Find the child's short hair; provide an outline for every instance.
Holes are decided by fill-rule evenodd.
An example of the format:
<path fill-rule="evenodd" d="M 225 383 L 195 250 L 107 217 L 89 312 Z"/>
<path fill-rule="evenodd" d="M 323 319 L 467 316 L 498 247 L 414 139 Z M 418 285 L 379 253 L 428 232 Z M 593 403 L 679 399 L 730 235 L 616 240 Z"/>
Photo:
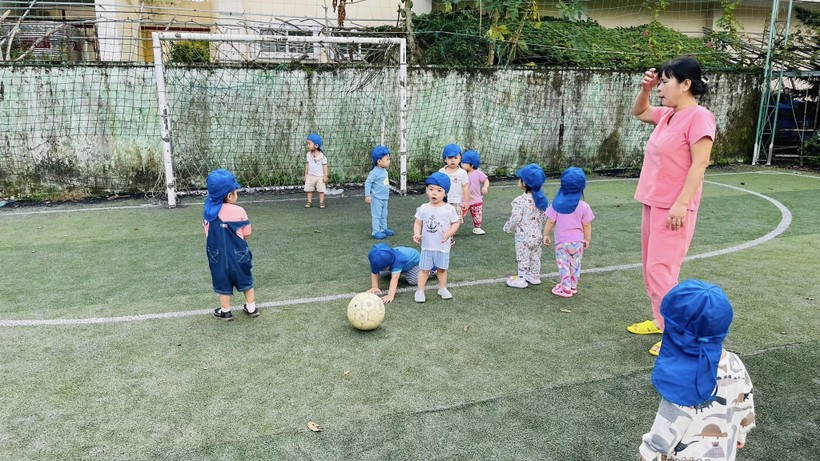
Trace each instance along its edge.
<path fill-rule="evenodd" d="M 660 309 L 665 321 L 661 350 L 652 372 L 652 382 L 663 398 L 675 404 L 685 406 L 695 406 L 715 397 L 717 389 L 717 369 L 723 349 L 722 343 L 728 332 L 733 316 L 733 309 L 726 295 L 719 286 L 695 279 L 687 279 L 671 289 L 662 300 Z"/>

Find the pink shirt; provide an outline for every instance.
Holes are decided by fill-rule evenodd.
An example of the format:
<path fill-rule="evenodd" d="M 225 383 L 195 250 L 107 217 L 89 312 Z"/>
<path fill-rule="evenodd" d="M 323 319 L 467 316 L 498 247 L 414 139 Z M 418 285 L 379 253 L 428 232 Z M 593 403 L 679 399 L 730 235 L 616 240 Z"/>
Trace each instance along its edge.
<path fill-rule="evenodd" d="M 482 185 L 488 178 L 486 174 L 480 170 L 474 170 L 468 173 L 469 188 L 471 200 L 469 204 L 474 205 L 483 203 L 483 197 L 481 191 Z"/>
<path fill-rule="evenodd" d="M 248 220 L 247 214 L 243 208 L 237 205 L 228 203 L 224 203 L 221 208 L 218 214 L 218 218 L 224 222 L 235 222 Z M 250 223 L 237 231 L 237 235 L 241 238 L 245 239 L 246 237 L 251 235 L 252 230 Z M 209 222 L 205 221 L 203 223 L 205 235 L 208 236 L 209 226 Z"/>
<path fill-rule="evenodd" d="M 574 211 L 568 214 L 561 214 L 556 212 L 550 204 L 545 213 L 548 219 L 555 222 L 554 233 L 554 244 L 562 243 L 579 242 L 584 240 L 583 224 L 591 222 L 595 217 L 589 205 L 581 199 Z"/>
<path fill-rule="evenodd" d="M 647 143 L 643 164 L 636 192 L 634 198 L 645 205 L 662 208 L 671 208 L 683 188 L 687 174 L 692 163 L 691 146 L 706 136 L 714 141 L 716 129 L 715 116 L 707 109 L 701 106 L 693 106 L 675 113 L 673 108 L 659 107 L 652 107 L 653 122 L 656 126 Z M 702 182 L 688 204 L 688 209 L 694 211 L 698 209 L 702 191 Z"/>

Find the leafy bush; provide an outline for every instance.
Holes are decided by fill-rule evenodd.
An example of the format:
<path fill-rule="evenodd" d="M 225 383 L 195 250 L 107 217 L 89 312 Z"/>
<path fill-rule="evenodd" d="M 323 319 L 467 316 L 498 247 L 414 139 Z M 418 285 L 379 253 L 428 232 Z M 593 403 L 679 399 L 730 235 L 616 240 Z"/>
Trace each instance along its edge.
<path fill-rule="evenodd" d="M 499 65 L 526 66 L 560 66 L 592 68 L 616 68 L 620 70 L 642 70 L 678 56 L 690 54 L 698 58 L 703 66 L 712 70 L 728 70 L 738 68 L 727 53 L 715 48 L 708 39 L 689 37 L 657 22 L 635 27 L 606 29 L 593 20 L 575 21 L 543 16 L 539 22 L 527 21 L 522 27 L 517 43 L 506 42 L 507 46 L 516 48 L 508 54 L 498 53 L 495 63 Z M 491 21 L 490 16 L 479 17 L 479 12 L 472 10 L 460 10 L 446 13 L 436 12 L 414 17 L 415 38 L 421 52 L 413 58 L 416 64 L 444 66 L 450 68 L 486 66 L 490 42 L 485 33 Z M 384 26 L 374 30 L 384 33 L 401 33 L 401 29 Z"/>
<path fill-rule="evenodd" d="M 208 41 L 203 41 L 183 40 L 174 43 L 171 53 L 170 59 L 172 62 L 183 63 L 206 63 L 210 61 L 210 51 Z"/>

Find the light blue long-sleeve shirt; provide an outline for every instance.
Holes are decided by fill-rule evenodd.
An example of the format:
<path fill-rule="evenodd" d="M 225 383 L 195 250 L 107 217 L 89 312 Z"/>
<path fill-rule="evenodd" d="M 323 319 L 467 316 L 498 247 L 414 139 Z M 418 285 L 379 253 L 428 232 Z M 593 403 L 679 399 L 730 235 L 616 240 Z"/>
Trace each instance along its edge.
<path fill-rule="evenodd" d="M 365 182 L 365 196 L 370 196 L 370 197 L 382 200 L 388 199 L 389 195 L 389 184 L 388 173 L 386 169 L 381 167 L 375 166 L 370 172 Z"/>

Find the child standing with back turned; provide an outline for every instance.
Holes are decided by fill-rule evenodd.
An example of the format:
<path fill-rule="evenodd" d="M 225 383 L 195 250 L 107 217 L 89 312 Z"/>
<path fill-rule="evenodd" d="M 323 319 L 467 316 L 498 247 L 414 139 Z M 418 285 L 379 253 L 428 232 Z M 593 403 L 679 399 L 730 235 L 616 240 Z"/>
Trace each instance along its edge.
<path fill-rule="evenodd" d="M 443 299 L 450 299 L 454 296 L 446 289 L 452 239 L 459 227 L 460 219 L 454 207 L 447 203 L 447 194 L 451 187 L 450 180 L 446 174 L 437 171 L 431 175 L 424 181 L 429 202 L 418 207 L 416 211 L 413 238 L 414 242 L 422 244 L 419 265 L 418 284 L 414 299 L 421 304 L 426 301 L 424 290 L 430 272 L 435 266 L 439 285 L 438 295 Z"/>
<path fill-rule="evenodd" d="M 720 287 L 700 280 L 689 279 L 682 282 L 670 290 L 661 301 L 660 312 L 665 322 L 661 348 L 651 376 L 652 383 L 662 398 L 651 429 L 643 436 L 639 451 L 641 461 L 678 461 L 691 460 L 714 461 L 735 461 L 737 449 L 745 447 L 747 433 L 755 427 L 755 417 L 753 387 L 745 366 L 737 355 L 723 349 L 723 340 L 728 334 L 733 315 L 733 309 L 726 295 Z"/>
<path fill-rule="evenodd" d="M 544 212 L 548 206 L 548 199 L 541 189 L 546 179 L 546 175 L 541 167 L 533 163 L 518 170 L 516 174 L 519 178 L 519 186 L 525 193 L 513 199 L 511 216 L 502 229 L 506 232 L 515 232 L 515 246 L 518 269 L 517 275 L 509 276 L 506 281 L 507 285 L 514 288 L 526 288 L 529 284 L 536 285 L 541 283 L 540 274 L 541 262 L 542 228 L 546 219 Z"/>
<path fill-rule="evenodd" d="M 231 172 L 223 169 L 216 169 L 209 174 L 207 180 L 208 195 L 204 204 L 203 225 L 207 239 L 206 248 L 214 291 L 219 294 L 220 306 L 212 314 L 215 318 L 226 321 L 232 321 L 231 300 L 234 288 L 244 293 L 246 302 L 242 310 L 252 318 L 260 315 L 255 303 L 254 284 L 252 273 L 252 254 L 246 241 L 251 234 L 251 227 L 247 214 L 243 208 L 234 204 L 238 199 L 238 190 L 240 186 Z"/>
<path fill-rule="evenodd" d="M 371 150 L 372 168 L 365 182 L 365 203 L 369 204 L 371 209 L 372 231 L 371 236 L 376 239 L 384 239 L 395 234 L 393 230 L 389 229 L 387 225 L 389 191 L 389 181 L 387 168 L 390 166 L 390 152 L 385 146 L 379 145 Z"/>
<path fill-rule="evenodd" d="M 546 211 L 547 221 L 545 225 L 543 241 L 544 245 L 550 245 L 550 232 L 555 231 L 555 257 L 561 280 L 551 291 L 554 295 L 566 298 L 573 296 L 577 291 L 577 284 L 580 276 L 582 255 L 588 247 L 591 240 L 591 221 L 595 218 L 588 204 L 582 200 L 586 182 L 586 176 L 581 168 L 570 167 L 561 174 L 561 184 L 552 204 Z"/>
<path fill-rule="evenodd" d="M 481 228 L 483 212 L 483 197 L 488 193 L 489 181 L 487 175 L 482 171 L 478 169 L 480 165 L 480 155 L 474 150 L 467 150 L 462 157 L 462 167 L 467 173 L 468 177 L 470 202 L 469 200 L 468 208 L 462 208 L 462 218 L 466 215 L 468 209 L 471 214 L 474 227 L 472 232 L 477 235 L 485 235 L 485 231 Z"/>
<path fill-rule="evenodd" d="M 307 194 L 307 202 L 304 208 L 310 208 L 312 204 L 313 191 L 319 192 L 319 208 L 325 208 L 325 203 L 324 199 L 325 195 L 326 187 L 329 177 L 327 158 L 321 148 L 323 143 L 321 136 L 315 133 L 313 133 L 307 136 L 306 141 L 308 152 L 306 156 L 305 175 L 305 184 L 304 189 Z"/>

